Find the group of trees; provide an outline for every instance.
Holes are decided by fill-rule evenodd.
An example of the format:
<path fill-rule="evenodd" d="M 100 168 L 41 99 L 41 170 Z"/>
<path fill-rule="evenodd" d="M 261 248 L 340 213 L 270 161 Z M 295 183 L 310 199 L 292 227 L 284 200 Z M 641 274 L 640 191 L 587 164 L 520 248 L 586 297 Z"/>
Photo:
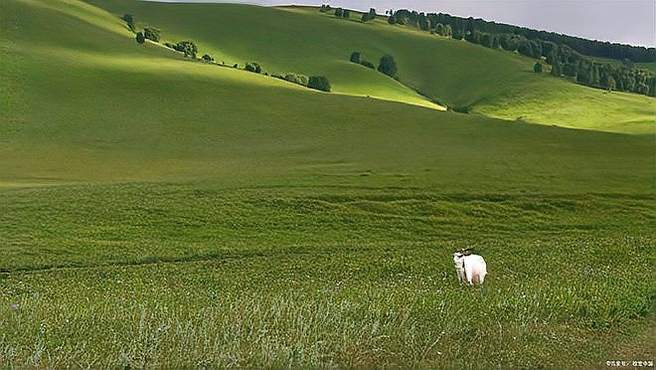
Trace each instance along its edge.
<path fill-rule="evenodd" d="M 397 78 L 397 65 L 392 55 L 384 55 L 380 60 L 378 68 L 378 71 L 389 76 L 393 78 Z"/>
<path fill-rule="evenodd" d="M 255 73 L 259 73 L 258 74 L 262 72 L 262 68 L 260 64 L 255 62 L 246 63 L 244 70 Z"/>
<path fill-rule="evenodd" d="M 198 51 L 197 45 L 192 41 L 186 40 L 173 44 L 166 41 L 165 46 L 182 53 L 187 57 L 196 58 Z"/>
<path fill-rule="evenodd" d="M 331 92 L 331 86 L 329 80 L 324 76 L 311 76 L 309 77 L 301 74 L 293 73 L 287 73 L 283 74 L 273 74 L 270 76 L 313 89 L 327 92 Z M 259 63 L 255 62 L 251 62 L 246 64 L 244 69 L 247 71 L 259 74 L 263 72 L 263 69 Z"/>
<path fill-rule="evenodd" d="M 392 55 L 384 55 L 379 62 L 378 71 L 387 75 L 393 78 L 397 78 L 397 65 Z M 375 69 L 374 64 L 362 58 L 362 52 L 354 51 L 350 57 L 350 61 L 357 64 L 360 64 L 371 69 Z"/>
<path fill-rule="evenodd" d="M 146 27 L 143 31 L 137 32 L 135 37 L 136 41 L 140 44 L 143 44 L 147 39 L 152 41 L 155 42 L 160 42 L 161 32 L 159 29 L 151 27 Z"/>
<path fill-rule="evenodd" d="M 446 37 L 452 37 L 453 35 L 453 30 L 451 26 L 447 24 L 448 25 L 444 25 L 440 23 L 437 23 L 434 28 L 435 29 L 431 29 L 431 32 L 435 34 Z"/>
<path fill-rule="evenodd" d="M 566 76 L 576 83 L 599 88 L 638 93 L 652 96 L 656 96 L 655 79 L 654 74 L 634 67 L 633 61 L 641 61 L 656 60 L 656 55 L 650 56 L 654 50 L 626 45 L 613 46 L 609 48 L 618 52 L 601 53 L 602 48 L 589 45 L 608 44 L 518 27 L 488 22 L 478 19 L 454 17 L 447 14 L 427 14 L 404 10 L 388 11 L 389 16 L 388 21 L 393 24 L 411 25 L 423 30 L 429 30 L 434 33 L 459 39 L 464 39 L 472 43 L 495 49 L 501 49 L 521 54 L 536 59 L 545 59 L 546 63 L 552 66 L 551 73 L 556 76 Z M 631 56 L 622 63 L 598 63 L 567 44 L 573 43 L 583 50 L 597 50 L 598 56 L 614 57 L 626 55 Z M 534 72 L 542 72 L 544 66 L 538 62 L 534 67 Z M 545 40 L 538 36 L 546 36 Z M 578 39 L 582 43 L 574 43 Z M 587 49 L 581 45 L 588 45 Z"/>
<path fill-rule="evenodd" d="M 130 30 L 135 33 L 135 37 L 136 41 L 140 44 L 144 43 L 146 39 L 151 40 L 154 42 L 160 42 L 161 32 L 159 29 L 152 27 L 145 27 L 143 31 L 137 32 L 136 24 L 134 16 L 130 14 L 124 14 L 121 18 L 127 25 Z"/>
<path fill-rule="evenodd" d="M 283 75 L 273 75 L 275 77 L 310 88 L 327 92 L 331 92 L 331 85 L 327 77 L 323 76 L 312 76 L 308 77 L 304 75 L 292 73 L 288 73 Z M 122 18 L 127 24 L 130 29 L 134 32 L 136 40 L 139 44 L 143 44 L 146 39 L 159 43 L 161 39 L 161 31 L 153 27 L 145 27 L 143 31 L 136 32 L 134 17 L 129 14 L 125 14 Z M 197 58 L 198 48 L 194 41 L 186 40 L 175 43 L 165 42 L 164 45 L 169 48 L 184 53 L 185 56 L 195 59 Z M 262 66 L 256 62 L 245 63 L 244 70 L 258 74 L 263 72 Z M 206 53 L 200 58 L 207 63 L 214 63 L 214 58 L 210 55 Z M 238 63 L 232 67 L 239 68 Z M 223 61 L 220 65 L 224 65 Z"/>
<path fill-rule="evenodd" d="M 374 8 L 370 8 L 369 12 L 367 13 L 363 13 L 361 20 L 364 24 L 365 23 L 371 20 L 374 20 L 376 17 L 377 16 L 376 11 Z"/>
<path fill-rule="evenodd" d="M 332 91 L 331 90 L 331 85 L 328 79 L 324 76 L 310 76 L 308 82 L 307 87 L 313 89 L 328 92 Z"/>
<path fill-rule="evenodd" d="M 327 77 L 323 76 L 307 76 L 302 74 L 292 73 L 286 73 L 282 74 L 272 74 L 272 77 L 277 78 L 293 83 L 309 88 L 326 92 L 330 92 L 332 87 Z"/>
<path fill-rule="evenodd" d="M 136 32 L 136 28 L 135 21 L 133 15 L 129 14 L 124 14 L 122 18 L 125 21 L 129 28 L 132 32 Z"/>
<path fill-rule="evenodd" d="M 362 14 L 361 21 L 364 23 L 375 19 L 377 16 L 376 10 L 374 8 L 370 8 L 369 12 Z M 350 19 L 350 10 L 342 8 L 335 8 L 334 13 L 335 17 Z M 320 12 L 325 13 L 329 12 L 333 9 L 330 5 L 322 4 L 319 9 Z"/>
<path fill-rule="evenodd" d="M 564 76 L 578 83 L 585 85 L 609 90 L 613 90 L 637 93 L 652 96 L 656 96 L 656 75 L 645 70 L 638 69 L 634 67 L 629 63 L 620 64 L 604 63 L 600 63 L 588 58 L 582 56 L 565 45 L 554 48 L 546 57 L 546 62 L 552 65 L 551 74 L 555 76 Z"/>
<path fill-rule="evenodd" d="M 538 62 L 536 62 L 533 68 L 534 72 L 537 73 L 542 73 L 543 71 L 543 67 L 542 63 Z"/>
<path fill-rule="evenodd" d="M 651 48 L 591 40 L 550 32 L 534 30 L 528 28 L 486 21 L 481 19 L 464 18 L 442 13 L 431 13 L 427 14 L 404 9 L 385 12 L 390 15 L 389 22 L 395 24 L 409 24 L 425 30 L 434 29 L 438 23 L 451 26 L 454 34 L 463 35 L 477 30 L 480 32 L 498 35 L 503 34 L 510 34 L 520 36 L 528 40 L 551 42 L 558 45 L 565 45 L 578 52 L 587 56 L 608 58 L 620 60 L 628 59 L 634 62 L 656 62 L 656 48 Z"/>
<path fill-rule="evenodd" d="M 335 17 L 342 18 L 346 18 L 346 19 L 350 18 L 350 10 L 341 8 L 337 8 L 336 10 L 335 8 Z"/>
<path fill-rule="evenodd" d="M 371 69 L 375 69 L 376 68 L 374 64 L 373 63 L 362 58 L 362 54 L 361 53 L 356 51 L 351 54 L 350 61 L 357 64 L 360 64 L 366 67 Z"/>
<path fill-rule="evenodd" d="M 552 66 L 551 74 L 558 77 L 564 76 L 577 83 L 591 87 L 636 93 L 645 95 L 656 96 L 656 89 L 650 87 L 655 76 L 650 72 L 636 68 L 630 62 L 620 63 L 601 63 L 579 53 L 566 45 L 558 45 L 551 41 L 539 40 L 529 40 L 520 35 L 510 34 L 493 34 L 481 32 L 474 30 L 466 34 L 465 39 L 470 42 L 492 48 L 497 48 L 518 53 L 536 59 L 544 59 L 546 63 Z M 542 71 L 542 63 L 535 67 L 536 72 Z"/>
<path fill-rule="evenodd" d="M 287 73 L 283 74 L 273 74 L 272 76 L 283 80 L 303 86 L 307 87 L 309 82 L 309 77 L 301 74 L 293 73 Z"/>

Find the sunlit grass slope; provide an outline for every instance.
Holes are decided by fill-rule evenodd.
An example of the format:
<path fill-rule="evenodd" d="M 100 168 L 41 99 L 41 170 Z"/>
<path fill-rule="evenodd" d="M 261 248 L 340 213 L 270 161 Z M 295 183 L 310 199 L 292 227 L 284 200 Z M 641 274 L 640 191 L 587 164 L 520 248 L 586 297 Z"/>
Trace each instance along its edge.
<path fill-rule="evenodd" d="M 344 20 L 318 12 L 318 8 L 270 8 L 225 4 L 171 4 L 122 0 L 90 1 L 116 14 L 133 13 L 142 25 L 152 25 L 162 28 L 165 38 L 174 40 L 190 38 L 199 42 L 202 49 L 229 63 L 242 63 L 252 60 L 258 61 L 271 71 L 296 71 L 310 74 L 319 73 L 327 75 L 337 91 L 356 94 L 382 96 L 404 101 L 406 96 L 390 89 L 399 87 L 366 68 L 348 63 L 350 52 L 358 50 L 374 63 L 385 53 L 393 54 L 398 62 L 401 81 L 428 96 L 452 107 L 470 106 L 476 111 L 511 120 L 521 118 L 533 122 L 618 132 L 651 133 L 656 131 L 655 117 L 656 99 L 634 94 L 607 94 L 546 75 L 542 77 L 531 72 L 535 60 L 503 51 L 489 49 L 462 41 L 447 39 L 399 26 L 390 26 L 382 18 L 364 25 L 356 19 Z M 567 90 L 566 101 L 558 94 Z M 574 112 L 567 110 L 575 105 Z"/>
<path fill-rule="evenodd" d="M 54 8 L 37 1 L 9 2 L 15 28 L 4 62 L 13 69 L 5 78 L 10 82 L 13 105 L 1 128 L 6 144 L 1 147 L 3 182 L 110 181 L 212 178 L 232 184 L 277 177 L 303 183 L 403 183 L 461 190 L 465 187 L 509 191 L 526 188 L 566 192 L 651 190 L 651 167 L 651 158 L 643 153 L 651 148 L 651 138 L 589 133 L 504 122 L 474 115 L 448 113 L 397 103 L 315 92 L 271 78 L 237 70 L 187 61 L 156 45 L 140 47 L 133 41 L 118 19 L 80 2 L 61 2 Z M 635 181 L 624 181 L 629 174 Z"/>

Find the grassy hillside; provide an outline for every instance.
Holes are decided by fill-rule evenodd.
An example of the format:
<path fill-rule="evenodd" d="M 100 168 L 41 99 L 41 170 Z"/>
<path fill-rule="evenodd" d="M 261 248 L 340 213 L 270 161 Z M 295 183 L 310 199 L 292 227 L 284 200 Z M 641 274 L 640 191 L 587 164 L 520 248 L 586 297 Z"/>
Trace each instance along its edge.
<path fill-rule="evenodd" d="M 647 331 L 655 300 L 656 207 L 653 136 L 576 130 L 440 111 L 392 80 L 344 62 L 350 51 L 329 43 L 321 49 L 303 38 L 296 57 L 276 43 L 286 31 L 288 44 L 298 39 L 293 27 L 316 22 L 340 28 L 347 49 L 359 41 L 366 55 L 394 51 L 400 61 L 402 78 L 413 76 L 411 55 L 388 49 L 411 41 L 430 48 L 473 50 L 468 44 L 433 39 L 413 31 L 342 22 L 301 9 L 271 9 L 226 5 L 180 5 L 102 2 L 110 11 L 76 0 L 8 0 L 0 4 L 0 254 L 0 367 L 203 367 L 539 367 L 594 367 Z M 116 15 L 133 9 L 136 16 L 162 28 L 167 35 L 198 40 L 202 52 L 209 51 L 230 63 L 260 60 L 270 71 L 327 72 L 338 93 L 324 94 L 264 76 L 191 61 L 155 44 L 138 45 Z M 451 260 L 453 249 L 474 245 L 488 260 L 490 275 L 485 289 L 466 289 L 456 283 Z M 462 90 L 447 93 L 454 102 L 486 96 L 511 99 L 489 80 L 462 79 Z M 236 30 L 211 33 L 249 15 L 265 41 L 254 45 L 250 28 L 242 28 L 243 43 Z M 637 118 L 634 96 L 612 94 L 597 98 Z M 530 65 L 530 61 L 496 51 L 498 68 L 512 78 L 514 69 L 503 65 Z M 528 74 L 535 81 L 580 93 L 582 87 Z M 513 118 L 515 107 L 482 104 L 476 109 L 495 108 Z M 317 25 L 316 41 L 335 37 Z M 601 102 L 588 100 L 590 109 Z"/>
<path fill-rule="evenodd" d="M 362 95 L 373 95 L 405 101 L 405 97 L 389 90 L 392 82 L 363 67 L 348 63 L 349 54 L 355 50 L 363 52 L 365 57 L 376 63 L 383 54 L 393 54 L 399 65 L 399 76 L 404 83 L 452 107 L 474 106 L 472 110 L 502 118 L 514 120 L 521 117 L 532 122 L 617 132 L 656 133 L 655 117 L 656 99 L 632 94 L 606 94 L 602 91 L 576 86 L 562 79 L 536 75 L 532 71 L 534 60 L 500 50 L 492 50 L 465 42 L 447 39 L 399 26 L 390 26 L 382 18 L 364 25 L 355 19 L 345 20 L 321 13 L 315 8 L 282 8 L 276 9 L 239 5 L 215 4 L 166 4 L 126 0 L 90 1 L 116 14 L 133 13 L 141 24 L 155 25 L 163 30 L 165 38 L 173 40 L 190 38 L 199 42 L 201 50 L 205 50 L 230 64 L 256 60 L 272 71 L 292 70 L 309 74 L 322 73 L 329 77 L 336 91 Z M 563 100 L 571 107 L 576 106 L 576 111 L 563 113 Z M 565 100 L 559 95 L 563 90 L 569 92 Z"/>

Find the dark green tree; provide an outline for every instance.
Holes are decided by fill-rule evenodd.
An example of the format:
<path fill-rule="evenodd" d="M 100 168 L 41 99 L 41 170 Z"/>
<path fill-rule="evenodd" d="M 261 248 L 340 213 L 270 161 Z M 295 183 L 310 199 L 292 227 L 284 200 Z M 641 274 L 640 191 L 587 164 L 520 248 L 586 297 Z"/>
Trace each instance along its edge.
<path fill-rule="evenodd" d="M 378 67 L 378 71 L 387 75 L 391 77 L 396 77 L 397 71 L 397 65 L 392 55 L 384 55 L 380 60 L 379 66 Z"/>
<path fill-rule="evenodd" d="M 495 49 L 499 49 L 500 47 L 500 39 L 498 35 L 492 35 L 492 48 Z"/>
<path fill-rule="evenodd" d="M 262 67 L 258 64 L 260 63 L 252 62 L 251 63 L 247 63 L 245 66 L 245 70 L 255 73 L 261 73 L 262 71 Z"/>
<path fill-rule="evenodd" d="M 488 48 L 492 48 L 494 36 L 488 33 L 483 33 L 481 36 L 481 45 L 482 45 Z"/>
<path fill-rule="evenodd" d="M 129 14 L 124 14 L 122 18 L 126 23 L 130 29 L 130 30 L 134 32 L 136 31 L 134 18 L 133 15 Z"/>
<path fill-rule="evenodd" d="M 527 40 L 523 40 L 519 45 L 517 49 L 517 51 L 521 54 L 526 56 L 533 57 L 534 53 L 533 48 L 533 44 Z"/>
<path fill-rule="evenodd" d="M 453 33 L 453 30 L 451 26 L 447 24 L 447 25 L 444 26 L 444 36 L 448 37 L 452 37 Z"/>
<path fill-rule="evenodd" d="M 308 83 L 308 87 L 313 89 L 328 92 L 332 91 L 331 90 L 331 86 L 329 81 L 326 77 L 322 76 L 310 76 L 309 79 Z"/>
<path fill-rule="evenodd" d="M 543 71 L 543 67 L 541 63 L 537 62 L 535 64 L 533 69 L 535 73 L 542 73 Z"/>
<path fill-rule="evenodd" d="M 557 77 L 560 77 L 562 74 L 562 67 L 558 59 L 555 59 L 553 63 L 552 64 L 551 74 Z"/>
<path fill-rule="evenodd" d="M 350 59 L 350 61 L 354 63 L 358 63 L 358 65 L 361 61 L 361 53 L 356 51 L 355 51 L 351 54 Z"/>
<path fill-rule="evenodd" d="M 362 18 L 361 17 L 362 22 L 367 22 L 375 19 L 377 15 L 375 9 L 371 7 L 368 13 L 363 13 Z"/>
<path fill-rule="evenodd" d="M 293 73 L 288 73 L 281 77 L 285 80 L 299 85 L 306 86 L 308 85 L 309 79 L 307 76 L 299 74 Z"/>
<path fill-rule="evenodd" d="M 335 17 L 341 17 L 339 18 L 343 17 L 344 10 L 341 8 L 336 8 L 334 13 Z"/>
<path fill-rule="evenodd" d="M 196 44 L 192 41 L 190 41 L 186 40 L 188 41 L 184 41 L 178 42 L 175 46 L 175 50 L 176 50 L 183 53 L 187 57 L 196 58 L 196 57 L 198 50 Z"/>
<path fill-rule="evenodd" d="M 437 23 L 435 26 L 435 33 L 436 33 L 441 36 L 444 36 L 444 25 L 441 23 Z"/>
<path fill-rule="evenodd" d="M 159 29 L 152 27 L 146 27 L 144 30 L 144 34 L 145 38 L 155 42 L 160 42 L 161 32 Z"/>
<path fill-rule="evenodd" d="M 389 16 L 387 20 L 389 24 L 393 24 L 392 25 L 397 23 L 397 21 L 396 17 L 392 15 L 393 16 Z"/>
<path fill-rule="evenodd" d="M 592 78 L 590 82 L 592 86 L 600 86 L 600 81 L 601 83 L 599 68 L 597 64 L 593 64 L 592 69 Z"/>
<path fill-rule="evenodd" d="M 143 44 L 145 41 L 145 37 L 143 33 L 144 32 L 138 32 L 136 35 L 136 40 L 139 44 Z"/>
<path fill-rule="evenodd" d="M 209 63 L 214 61 L 214 58 L 212 57 L 208 54 L 204 54 L 202 57 L 203 61 L 207 62 Z"/>
<path fill-rule="evenodd" d="M 418 16 L 417 20 L 417 24 L 418 28 L 424 31 L 427 31 L 431 29 L 431 25 L 430 20 L 424 13 L 422 13 Z"/>
<path fill-rule="evenodd" d="M 613 76 L 608 76 L 607 87 L 608 91 L 613 91 L 617 89 L 615 78 L 614 80 Z"/>
<path fill-rule="evenodd" d="M 563 67 L 563 74 L 566 76 L 575 78 L 577 77 L 578 69 L 576 64 L 572 63 L 565 63 Z"/>
<path fill-rule="evenodd" d="M 656 76 L 652 76 L 654 77 L 650 77 L 647 81 L 647 84 L 649 89 L 648 94 L 649 96 L 656 97 Z"/>
<path fill-rule="evenodd" d="M 372 62 L 365 60 L 363 60 L 359 63 L 362 65 L 366 67 L 371 69 L 375 69 L 376 68 L 374 64 Z"/>

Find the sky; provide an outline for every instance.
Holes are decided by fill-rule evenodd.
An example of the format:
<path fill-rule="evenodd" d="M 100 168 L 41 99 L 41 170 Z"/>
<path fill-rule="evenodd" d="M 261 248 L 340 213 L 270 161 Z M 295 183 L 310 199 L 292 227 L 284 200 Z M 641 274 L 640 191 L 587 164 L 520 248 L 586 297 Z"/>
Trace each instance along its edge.
<path fill-rule="evenodd" d="M 319 5 L 325 3 L 335 7 L 345 7 L 350 9 L 367 10 L 372 7 L 382 14 L 387 9 L 399 9 L 403 8 L 427 12 L 440 12 L 459 16 L 481 18 L 498 22 L 567 34 L 592 39 L 652 47 L 656 46 L 656 0 L 401 0 L 266 0 L 158 0 L 176 2 L 217 2 L 246 3 L 262 5 Z"/>

